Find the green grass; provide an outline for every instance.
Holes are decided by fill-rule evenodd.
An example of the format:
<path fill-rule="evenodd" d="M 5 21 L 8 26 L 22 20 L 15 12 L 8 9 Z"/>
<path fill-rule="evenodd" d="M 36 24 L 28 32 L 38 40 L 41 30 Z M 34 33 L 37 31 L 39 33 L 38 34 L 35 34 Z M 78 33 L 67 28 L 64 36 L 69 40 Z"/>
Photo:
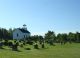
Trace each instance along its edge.
<path fill-rule="evenodd" d="M 57 44 L 56 46 L 52 46 L 46 45 L 46 48 L 45 49 L 41 49 L 41 47 L 39 50 L 33 49 L 33 46 L 25 46 L 27 47 L 31 47 L 31 50 L 25 50 L 24 48 L 20 48 L 18 49 L 22 52 L 12 51 L 10 48 L 6 47 L 4 48 L 6 49 L 0 49 L 0 58 L 80 58 L 80 43 L 74 43 L 70 44 L 67 44 L 63 45 Z"/>

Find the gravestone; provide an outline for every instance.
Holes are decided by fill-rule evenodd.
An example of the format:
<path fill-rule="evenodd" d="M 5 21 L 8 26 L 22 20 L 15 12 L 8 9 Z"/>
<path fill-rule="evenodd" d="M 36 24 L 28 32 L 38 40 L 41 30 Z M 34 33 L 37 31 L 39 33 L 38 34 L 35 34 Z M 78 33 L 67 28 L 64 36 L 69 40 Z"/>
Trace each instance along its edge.
<path fill-rule="evenodd" d="M 42 44 L 42 48 L 45 48 L 44 44 Z"/>
<path fill-rule="evenodd" d="M 12 50 L 14 51 L 18 51 L 18 49 L 19 43 L 17 41 L 14 45 L 13 43 Z"/>
<path fill-rule="evenodd" d="M 10 41 L 8 44 L 9 47 L 12 47 L 13 45 L 12 41 L 11 43 Z"/>
<path fill-rule="evenodd" d="M 39 49 L 37 42 L 35 45 L 34 43 L 34 49 Z"/>
<path fill-rule="evenodd" d="M 20 44 L 20 47 L 23 47 L 23 44 Z"/>

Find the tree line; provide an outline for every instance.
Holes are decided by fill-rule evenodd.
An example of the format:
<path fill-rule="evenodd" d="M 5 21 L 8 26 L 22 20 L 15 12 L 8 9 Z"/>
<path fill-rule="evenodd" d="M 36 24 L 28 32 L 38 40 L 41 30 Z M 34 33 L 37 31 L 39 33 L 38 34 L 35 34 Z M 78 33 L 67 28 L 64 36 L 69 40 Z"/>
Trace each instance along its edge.
<path fill-rule="evenodd" d="M 53 31 L 48 31 L 47 34 L 46 32 L 44 36 L 38 35 L 31 36 L 25 39 L 30 42 L 31 41 L 37 42 L 38 40 L 40 43 L 44 43 L 44 42 L 52 44 L 57 43 L 65 44 L 65 43 L 69 42 L 70 43 L 75 42 L 76 43 L 80 43 L 80 33 L 78 32 L 74 33 L 70 32 L 68 33 L 61 33 L 55 34 L 55 32 Z M 0 28 L 0 39 L 2 39 L 7 40 L 5 39 L 10 40 L 14 39 L 11 37 L 13 37 L 12 32 L 13 34 L 13 30 L 11 28 L 8 30 L 4 28 Z"/>
<path fill-rule="evenodd" d="M 8 30 L 4 28 L 0 28 L 0 39 L 8 40 L 12 39 L 12 35 L 13 31 L 11 28 Z"/>
<path fill-rule="evenodd" d="M 74 43 L 72 42 L 76 43 L 80 43 L 80 33 L 79 32 L 73 33 L 72 32 L 66 33 L 58 33 L 56 36 L 55 32 L 51 31 L 49 31 L 44 35 L 46 36 L 43 36 L 35 35 L 28 38 L 25 38 L 29 41 L 35 41 L 35 42 L 39 41 L 41 43 L 39 44 L 46 42 L 44 43 L 49 43 L 50 45 L 54 45 L 54 43 L 59 43 L 63 44 L 68 43 Z"/>
<path fill-rule="evenodd" d="M 56 35 L 55 32 L 51 31 L 48 31 L 45 35 L 44 37 L 46 42 L 50 43 L 48 42 L 52 43 L 50 42 L 54 43 L 55 42 L 59 43 L 64 44 L 68 42 L 70 43 L 75 42 L 76 43 L 80 43 L 80 33 L 79 32 L 73 33 L 72 32 L 66 33 L 60 33 Z"/>

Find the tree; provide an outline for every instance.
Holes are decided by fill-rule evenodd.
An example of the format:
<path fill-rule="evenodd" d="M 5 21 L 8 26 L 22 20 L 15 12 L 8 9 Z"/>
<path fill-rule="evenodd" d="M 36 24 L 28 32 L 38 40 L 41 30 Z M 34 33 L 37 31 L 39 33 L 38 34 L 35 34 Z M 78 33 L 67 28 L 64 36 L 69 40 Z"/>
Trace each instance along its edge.
<path fill-rule="evenodd" d="M 9 37 L 9 39 L 12 39 L 13 35 L 13 31 L 11 27 L 8 31 Z"/>
<path fill-rule="evenodd" d="M 65 34 L 64 32 L 62 35 L 62 40 L 64 44 L 68 41 L 67 36 L 66 32 Z"/>
<path fill-rule="evenodd" d="M 37 35 L 33 35 L 35 36 L 31 36 L 31 39 L 36 42 L 39 41 L 39 36 Z"/>
<path fill-rule="evenodd" d="M 75 34 L 76 40 L 74 41 L 79 42 L 80 42 L 80 33 L 78 32 L 76 32 L 76 36 Z"/>
<path fill-rule="evenodd" d="M 48 31 L 45 35 L 45 41 L 50 44 L 52 45 L 54 41 L 55 43 L 54 39 L 55 40 L 56 37 L 54 32 L 52 31 Z"/>
<path fill-rule="evenodd" d="M 8 29 L 3 28 L 0 28 L 0 39 L 2 39 L 7 40 L 12 39 L 12 29 L 6 30 Z"/>
<path fill-rule="evenodd" d="M 44 39 L 43 36 L 38 36 L 40 44 L 44 43 Z"/>
<path fill-rule="evenodd" d="M 75 41 L 75 34 L 71 32 L 69 32 L 68 37 L 68 41 L 71 43 Z"/>
<path fill-rule="evenodd" d="M 58 42 L 62 44 L 63 43 L 62 34 L 58 33 L 60 34 L 57 34 L 57 42 Z"/>
<path fill-rule="evenodd" d="M 0 39 L 2 39 L 2 29 L 0 27 Z"/>

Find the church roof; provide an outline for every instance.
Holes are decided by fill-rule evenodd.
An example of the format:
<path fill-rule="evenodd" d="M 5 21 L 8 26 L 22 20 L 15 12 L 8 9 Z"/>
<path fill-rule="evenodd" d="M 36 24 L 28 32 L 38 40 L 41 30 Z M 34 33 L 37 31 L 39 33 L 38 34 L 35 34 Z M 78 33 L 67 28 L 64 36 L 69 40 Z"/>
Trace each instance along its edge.
<path fill-rule="evenodd" d="M 24 33 L 31 33 L 29 31 L 22 28 L 23 29 L 19 28 L 20 31 Z"/>

